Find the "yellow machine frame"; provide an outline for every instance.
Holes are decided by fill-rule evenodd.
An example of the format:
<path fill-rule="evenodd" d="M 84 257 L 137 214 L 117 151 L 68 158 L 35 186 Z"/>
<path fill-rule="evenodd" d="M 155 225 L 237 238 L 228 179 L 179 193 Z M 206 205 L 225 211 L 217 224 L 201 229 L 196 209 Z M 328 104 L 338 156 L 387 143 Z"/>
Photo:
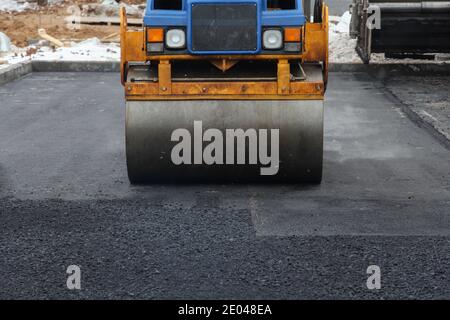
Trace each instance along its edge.
<path fill-rule="evenodd" d="M 328 76 L 328 7 L 324 4 L 322 14 L 322 23 L 308 23 L 302 28 L 303 52 L 299 54 L 283 55 L 270 55 L 266 54 L 252 55 L 200 56 L 196 55 L 147 55 L 145 48 L 145 30 L 128 30 L 125 7 L 121 9 L 120 14 L 121 28 L 120 32 L 121 40 L 121 77 L 125 90 L 126 99 L 131 101 L 148 100 L 244 100 L 323 100 Z M 171 60 L 205 60 L 218 61 L 224 65 L 232 64 L 240 60 L 268 60 L 277 61 L 277 81 L 247 81 L 233 82 L 227 81 L 219 82 L 215 81 L 205 82 L 172 82 Z M 130 62 L 149 62 L 158 62 L 158 81 L 145 83 L 127 82 L 128 67 Z M 290 60 L 295 60 L 304 63 L 322 63 L 323 80 L 307 79 L 303 81 L 291 81 L 290 74 Z"/>

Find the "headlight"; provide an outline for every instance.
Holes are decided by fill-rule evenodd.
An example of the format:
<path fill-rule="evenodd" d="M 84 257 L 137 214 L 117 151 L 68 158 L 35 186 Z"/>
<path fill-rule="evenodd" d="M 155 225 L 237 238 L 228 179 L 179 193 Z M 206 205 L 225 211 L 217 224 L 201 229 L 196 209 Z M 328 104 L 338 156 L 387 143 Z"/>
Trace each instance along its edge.
<path fill-rule="evenodd" d="M 273 30 L 268 30 L 264 31 L 263 36 L 263 45 L 265 49 L 281 49 L 283 44 L 283 38 L 282 33 L 280 30 L 276 30 L 272 29 Z"/>
<path fill-rule="evenodd" d="M 166 32 L 166 45 L 168 48 L 177 49 L 184 48 L 186 44 L 186 38 L 184 30 L 178 29 L 172 29 Z"/>

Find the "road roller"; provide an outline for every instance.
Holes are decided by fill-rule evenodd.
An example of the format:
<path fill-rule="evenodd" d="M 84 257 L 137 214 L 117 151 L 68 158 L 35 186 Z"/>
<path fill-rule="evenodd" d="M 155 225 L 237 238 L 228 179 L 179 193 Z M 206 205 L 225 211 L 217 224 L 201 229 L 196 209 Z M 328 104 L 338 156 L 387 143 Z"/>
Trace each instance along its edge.
<path fill-rule="evenodd" d="M 353 0 L 350 10 L 352 14 L 350 33 L 351 37 L 357 40 L 356 50 L 364 63 L 370 63 L 371 53 L 384 53 L 387 58 L 398 58 L 434 59 L 434 53 L 450 53 L 450 1 L 442 0 Z"/>
<path fill-rule="evenodd" d="M 320 183 L 322 179 L 324 123 L 324 99 L 328 76 L 328 8 L 322 0 L 148 0 L 141 28 L 129 26 L 125 9 L 121 7 L 121 80 L 125 90 L 126 110 L 126 157 L 129 180 L 133 184 L 187 182 L 272 182 Z"/>

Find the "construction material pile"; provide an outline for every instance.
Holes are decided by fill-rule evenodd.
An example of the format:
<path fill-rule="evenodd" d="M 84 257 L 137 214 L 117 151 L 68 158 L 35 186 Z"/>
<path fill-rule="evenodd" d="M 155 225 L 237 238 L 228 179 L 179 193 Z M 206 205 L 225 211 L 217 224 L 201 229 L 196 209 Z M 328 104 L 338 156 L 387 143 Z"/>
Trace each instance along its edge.
<path fill-rule="evenodd" d="M 131 17 L 140 20 L 145 8 L 144 0 L 127 0 L 118 2 L 114 0 L 49 0 L 45 1 L 37 0 L 1 0 L 0 5 L 0 32 L 2 32 L 0 58 L 0 67 L 5 67 L 5 65 L 19 63 L 33 59 L 53 61 L 58 60 L 83 61 L 118 61 L 120 55 L 119 38 L 119 21 L 118 14 L 121 6 L 126 7 Z"/>

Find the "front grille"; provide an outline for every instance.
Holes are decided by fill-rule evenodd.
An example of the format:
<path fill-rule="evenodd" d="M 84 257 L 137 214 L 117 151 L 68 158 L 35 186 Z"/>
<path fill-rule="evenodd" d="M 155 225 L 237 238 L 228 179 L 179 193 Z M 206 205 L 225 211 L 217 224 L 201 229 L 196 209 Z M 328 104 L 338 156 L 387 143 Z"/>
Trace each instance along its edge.
<path fill-rule="evenodd" d="M 258 42 L 257 7 L 255 3 L 223 4 L 206 4 L 203 3 L 199 4 L 193 4 L 191 9 L 191 49 L 195 52 L 252 52 L 256 51 Z"/>

